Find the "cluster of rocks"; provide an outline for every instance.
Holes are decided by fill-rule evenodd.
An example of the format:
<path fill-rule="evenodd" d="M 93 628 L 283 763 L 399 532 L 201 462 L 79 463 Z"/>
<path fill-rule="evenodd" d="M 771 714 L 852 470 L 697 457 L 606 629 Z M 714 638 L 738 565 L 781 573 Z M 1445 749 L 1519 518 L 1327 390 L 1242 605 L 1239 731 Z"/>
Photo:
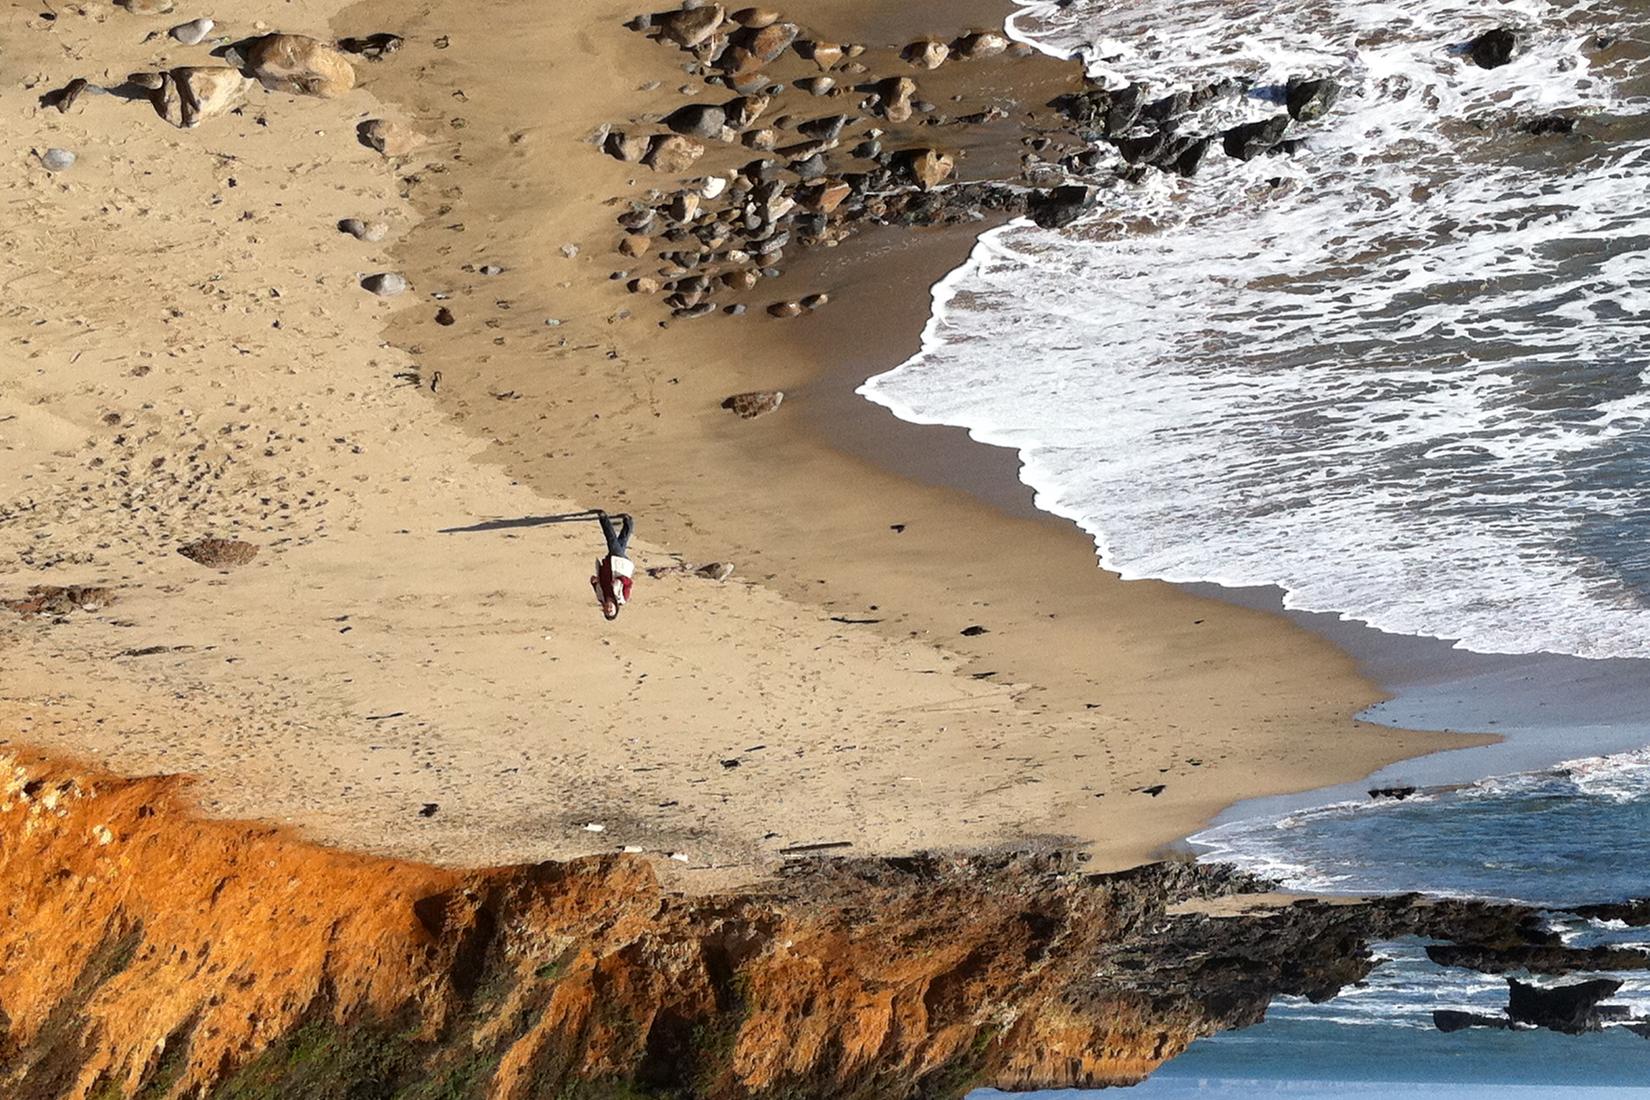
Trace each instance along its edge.
<path fill-rule="evenodd" d="M 1544 987 L 1509 978 L 1509 1002 L 1502 1016 L 1455 1010 L 1434 1010 L 1434 1025 L 1439 1031 L 1452 1032 L 1470 1028 L 1511 1029 L 1519 1026 L 1543 1028 L 1566 1034 L 1582 1034 L 1601 1030 L 1608 1024 L 1618 1025 L 1645 1038 L 1650 1038 L 1650 1018 L 1636 1017 L 1628 1005 L 1602 1003 L 1625 984 L 1618 979 L 1600 978 L 1569 985 Z"/>
<path fill-rule="evenodd" d="M 974 32 L 950 42 L 922 40 L 899 52 L 904 73 L 871 74 L 865 46 L 821 40 L 769 9 L 747 8 L 729 13 L 721 4 L 688 2 L 680 10 L 631 20 L 630 27 L 691 54 L 688 69 L 731 96 L 718 102 L 691 103 L 650 123 L 609 126 L 598 138 L 607 154 L 667 176 L 684 176 L 707 162 L 748 161 L 668 189 L 652 189 L 636 199 L 617 218 L 623 234 L 615 249 L 627 262 L 654 256 L 661 266 L 647 273 L 620 272 L 632 293 L 663 294 L 674 318 L 694 318 L 715 312 L 719 294 L 745 294 L 779 274 L 787 249 L 837 245 L 858 222 L 937 224 L 979 217 L 982 209 L 1021 210 L 1025 199 L 998 185 L 955 186 L 956 154 L 931 142 L 894 140 L 892 130 L 920 116 L 932 123 L 935 105 L 921 99 L 914 73 L 961 61 L 1007 53 L 1012 45 L 997 31 Z M 765 311 L 772 317 L 799 317 L 828 303 L 828 295 L 821 293 L 770 303 Z M 770 73 L 784 64 L 811 74 L 784 82 Z M 956 121 L 966 125 L 1004 117 L 999 107 Z M 744 303 L 722 307 L 731 315 L 746 312 Z"/>

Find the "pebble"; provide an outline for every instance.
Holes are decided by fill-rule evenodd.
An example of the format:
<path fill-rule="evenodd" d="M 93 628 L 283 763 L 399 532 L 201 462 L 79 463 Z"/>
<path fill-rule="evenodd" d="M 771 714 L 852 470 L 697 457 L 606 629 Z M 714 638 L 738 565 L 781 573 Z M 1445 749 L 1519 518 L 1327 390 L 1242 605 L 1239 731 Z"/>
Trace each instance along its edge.
<path fill-rule="evenodd" d="M 42 165 L 49 171 L 56 172 L 68 169 L 77 161 L 76 154 L 71 151 L 57 147 L 50 147 L 40 157 Z"/>
<path fill-rule="evenodd" d="M 361 286 L 373 294 L 383 297 L 395 296 L 404 292 L 408 289 L 408 283 L 404 276 L 397 273 L 380 273 L 368 276 L 361 281 Z"/>
<path fill-rule="evenodd" d="M 478 269 L 481 274 L 488 276 L 495 276 L 501 274 L 505 269 L 500 265 L 488 263 L 483 265 Z"/>
<path fill-rule="evenodd" d="M 799 304 L 802 309 L 811 311 L 828 303 L 830 299 L 827 293 L 822 292 L 808 295 L 800 299 Z"/>
<path fill-rule="evenodd" d="M 577 244 L 569 243 L 561 246 L 560 251 L 563 256 L 570 259 L 576 257 L 579 252 L 579 248 Z"/>
<path fill-rule="evenodd" d="M 215 26 L 215 22 L 209 18 L 201 18 L 172 27 L 168 33 L 175 40 L 185 45 L 196 45 L 203 41 Z"/>

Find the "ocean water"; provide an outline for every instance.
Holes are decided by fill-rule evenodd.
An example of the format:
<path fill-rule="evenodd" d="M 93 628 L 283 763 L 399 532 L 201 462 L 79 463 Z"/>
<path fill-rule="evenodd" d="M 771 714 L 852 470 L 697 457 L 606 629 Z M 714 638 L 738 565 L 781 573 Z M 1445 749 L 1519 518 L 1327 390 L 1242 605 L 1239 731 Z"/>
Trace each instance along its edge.
<path fill-rule="evenodd" d="M 1412 727 L 1504 730 L 1508 744 L 1392 768 L 1379 779 L 1455 783 L 1404 802 L 1371 802 L 1357 786 L 1234 810 L 1191 842 L 1204 855 L 1275 875 L 1295 889 L 1345 893 L 1414 890 L 1555 904 L 1650 895 L 1650 709 L 1650 493 L 1650 2 L 1633 0 L 1038 0 L 1009 20 L 1011 34 L 1054 54 L 1081 57 L 1094 78 L 1166 94 L 1235 75 L 1249 91 L 1214 103 L 1182 129 L 1205 133 L 1280 112 L 1279 88 L 1291 75 L 1333 76 L 1343 93 L 1328 117 L 1290 130 L 1306 144 L 1297 154 L 1236 162 L 1213 149 L 1194 180 L 1161 175 L 1104 190 L 1094 213 L 1058 232 L 1018 222 L 986 234 L 967 263 L 938 286 L 921 353 L 860 389 L 907 421 L 964 426 L 979 440 L 1016 448 L 1040 508 L 1070 518 L 1093 536 L 1102 564 L 1126 577 L 1282 589 L 1285 607 L 1454 644 L 1471 662 L 1381 678 L 1400 692 L 1370 717 Z M 1138 1090 L 1149 1095 L 1650 1096 L 1650 1046 L 1620 1028 L 1577 1038 L 1541 1032 L 1435 1032 L 1432 1009 L 1504 1005 L 1502 980 L 1433 966 L 1412 941 L 1382 946 L 1388 958 L 1367 984 L 1320 1006 L 1281 998 L 1262 1026 L 1201 1041 Z M 1498 24 L 1518 28 L 1522 45 L 1511 65 L 1484 71 L 1463 56 L 1471 37 Z M 1579 120 L 1575 134 L 1532 136 L 1523 126 L 1553 112 Z M 1646 931 L 1576 926 L 1565 935 L 1646 942 Z M 1622 996 L 1650 1013 L 1650 979 L 1630 974 Z"/>
<path fill-rule="evenodd" d="M 1643 59 L 1650 50 L 1650 8 L 1637 0 L 1275 0 L 1032 3 L 1009 23 L 1015 34 L 1052 52 L 1081 54 L 1094 77 L 1166 93 L 1232 75 L 1254 82 L 1250 93 L 1219 101 L 1183 130 L 1205 132 L 1279 112 L 1276 86 L 1293 74 L 1332 75 L 1345 90 L 1329 117 L 1297 128 L 1308 144 L 1299 154 L 1236 162 L 1214 149 L 1192 181 L 1153 172 L 1147 184 L 1108 189 L 1092 217 L 1058 232 L 1018 222 L 984 236 L 969 262 L 938 287 L 922 353 L 861 389 L 906 420 L 966 426 L 978 438 L 1018 449 L 1041 508 L 1072 518 L 1095 537 L 1104 565 L 1126 576 L 1282 587 L 1287 607 L 1335 613 L 1390 632 L 1446 638 L 1481 653 L 1553 652 L 1588 657 L 1650 657 L 1650 499 L 1641 486 L 1650 458 L 1650 124 Z M 1526 45 L 1509 66 L 1480 70 L 1460 50 L 1473 35 L 1502 23 L 1522 28 Z M 1557 110 L 1581 119 L 1577 134 L 1536 137 L 1521 131 L 1525 121 Z"/>

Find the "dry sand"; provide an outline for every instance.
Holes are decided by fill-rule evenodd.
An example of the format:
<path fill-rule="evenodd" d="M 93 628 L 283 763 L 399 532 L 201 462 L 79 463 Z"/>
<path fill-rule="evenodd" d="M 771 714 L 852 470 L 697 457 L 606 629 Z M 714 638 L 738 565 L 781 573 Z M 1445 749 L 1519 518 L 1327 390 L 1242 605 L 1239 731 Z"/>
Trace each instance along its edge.
<path fill-rule="evenodd" d="M 210 813 L 289 823 L 320 842 L 463 866 L 562 857 L 629 846 L 686 856 L 704 884 L 757 873 L 785 846 L 847 841 L 858 854 L 1058 839 L 1088 844 L 1095 867 L 1137 863 L 1237 798 L 1321 786 L 1460 740 L 1371 730 L 1349 716 L 1378 697 L 1345 656 L 1278 618 L 1101 573 L 1086 539 L 1064 522 L 993 506 L 954 485 L 1001 477 L 1002 455 L 964 453 L 953 431 L 909 427 L 842 394 L 914 348 L 932 281 L 967 254 L 968 233 L 880 231 L 797 267 L 741 317 L 658 327 L 659 307 L 623 293 L 609 199 L 659 183 L 582 141 L 596 126 L 683 102 L 681 55 L 620 28 L 633 5 L 300 0 L 146 17 L 90 1 L 8 6 L 0 17 L 0 134 L 0 598 L 42 583 L 107 585 L 116 600 L 96 610 L 4 620 L 3 740 L 92 757 L 124 773 L 189 772 Z M 336 101 L 252 91 L 242 111 L 180 132 L 142 103 L 89 95 L 65 115 L 38 101 L 76 76 L 113 85 L 127 72 L 203 61 L 213 44 L 267 28 L 326 37 L 393 30 L 407 43 Z M 586 581 L 601 541 L 588 522 L 444 533 L 487 520 L 550 516 L 596 506 L 638 514 L 638 566 L 732 561 L 732 580 L 639 576 L 636 602 L 615 625 L 601 620 Z M 833 38 L 889 41 L 1000 19 L 1000 6 L 829 4 L 794 13 Z M 409 123 L 432 140 L 414 155 L 388 160 L 356 141 L 357 125 L 380 116 Z M 203 535 L 245 539 L 261 548 L 250 565 L 212 571 L 176 553 Z M 777 414 L 742 422 L 718 407 L 728 393 L 775 386 L 791 395 Z M 830 290 L 831 306 L 793 322 L 759 317 L 759 304 L 792 290 Z M 145 36 L 202 13 L 223 24 L 196 48 Z M 871 442 L 882 451 L 933 456 L 910 480 L 855 456 Z M 375 271 L 405 272 L 413 291 L 382 301 L 357 284 Z M 386 219 L 392 232 L 375 245 L 339 233 L 340 218 Z M 30 153 L 55 145 L 76 151 L 76 165 L 53 175 Z M 1015 77 L 1006 64 L 965 77 L 982 94 Z"/>

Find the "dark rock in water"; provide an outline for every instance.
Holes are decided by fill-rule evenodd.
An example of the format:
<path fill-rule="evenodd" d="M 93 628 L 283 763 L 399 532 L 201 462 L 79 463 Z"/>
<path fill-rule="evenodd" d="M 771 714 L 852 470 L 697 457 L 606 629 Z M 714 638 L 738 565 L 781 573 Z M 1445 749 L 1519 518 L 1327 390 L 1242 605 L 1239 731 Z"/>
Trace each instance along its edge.
<path fill-rule="evenodd" d="M 1559 975 L 1583 971 L 1650 971 L 1650 951 L 1630 946 L 1602 945 L 1587 947 L 1568 947 L 1554 934 L 1549 942 L 1494 946 L 1447 944 L 1428 945 L 1428 958 L 1439 965 L 1461 967 L 1488 974 L 1502 974 L 1522 970 L 1540 974 Z"/>
<path fill-rule="evenodd" d="M 1161 154 L 1168 140 L 1168 135 L 1162 131 L 1155 131 L 1149 134 L 1138 137 L 1117 139 L 1114 144 L 1118 151 L 1128 163 L 1151 163 Z"/>
<path fill-rule="evenodd" d="M 1519 43 L 1517 32 L 1509 28 L 1501 27 L 1483 33 L 1467 44 L 1467 52 L 1473 63 L 1485 69 L 1499 67 L 1509 63 Z"/>
<path fill-rule="evenodd" d="M 1163 170 L 1188 178 L 1193 177 L 1212 143 L 1212 136 L 1180 138 L 1170 142 L 1154 163 Z"/>
<path fill-rule="evenodd" d="M 1119 136 L 1133 126 L 1138 118 L 1144 105 L 1145 88 L 1138 84 L 1132 84 L 1111 93 L 1109 106 L 1105 114 L 1104 131 L 1107 137 Z"/>
<path fill-rule="evenodd" d="M 1288 114 L 1280 114 L 1270 118 L 1233 127 L 1223 133 L 1223 146 L 1227 155 L 1246 161 L 1269 150 L 1280 141 L 1290 122 Z"/>
<path fill-rule="evenodd" d="M 1311 79 L 1291 76 L 1286 85 L 1286 104 L 1289 115 L 1298 121 L 1309 122 L 1325 115 L 1338 99 L 1340 88 L 1334 80 L 1327 78 Z"/>
<path fill-rule="evenodd" d="M 1382 799 L 1403 800 L 1409 798 L 1417 792 L 1417 788 L 1413 786 L 1394 786 L 1368 789 L 1367 795 L 1372 799 Z"/>
<path fill-rule="evenodd" d="M 1555 134 L 1568 134 L 1574 131 L 1578 120 L 1574 118 L 1558 115 L 1550 115 L 1530 121 L 1525 128 L 1529 134 L 1540 136 Z"/>
<path fill-rule="evenodd" d="M 1512 1021 L 1530 1024 L 1569 1034 L 1576 1034 L 1598 1030 L 1601 1025 L 1600 1002 L 1618 991 L 1624 983 L 1615 979 L 1596 979 L 1567 986 L 1543 988 L 1509 978 L 1510 998 L 1507 1012 Z"/>
<path fill-rule="evenodd" d="M 1028 200 L 1028 214 L 1037 225 L 1044 228 L 1057 228 L 1070 224 L 1093 205 L 1094 195 L 1090 188 L 1079 185 L 1067 185 L 1048 191 L 1034 193 Z"/>
<path fill-rule="evenodd" d="M 726 123 L 726 115 L 722 106 L 699 104 L 682 107 L 665 118 L 665 124 L 675 132 L 699 138 L 716 138 L 721 132 Z"/>
<path fill-rule="evenodd" d="M 1160 124 L 1166 123 L 1178 118 L 1191 107 L 1191 92 L 1179 91 L 1148 104 L 1142 111 L 1143 117 Z"/>
<path fill-rule="evenodd" d="M 1510 1029 L 1513 1023 L 1506 1018 L 1453 1010 L 1434 1010 L 1433 1015 L 1434 1026 L 1441 1032 L 1450 1033 L 1476 1027 L 1503 1029 Z"/>

